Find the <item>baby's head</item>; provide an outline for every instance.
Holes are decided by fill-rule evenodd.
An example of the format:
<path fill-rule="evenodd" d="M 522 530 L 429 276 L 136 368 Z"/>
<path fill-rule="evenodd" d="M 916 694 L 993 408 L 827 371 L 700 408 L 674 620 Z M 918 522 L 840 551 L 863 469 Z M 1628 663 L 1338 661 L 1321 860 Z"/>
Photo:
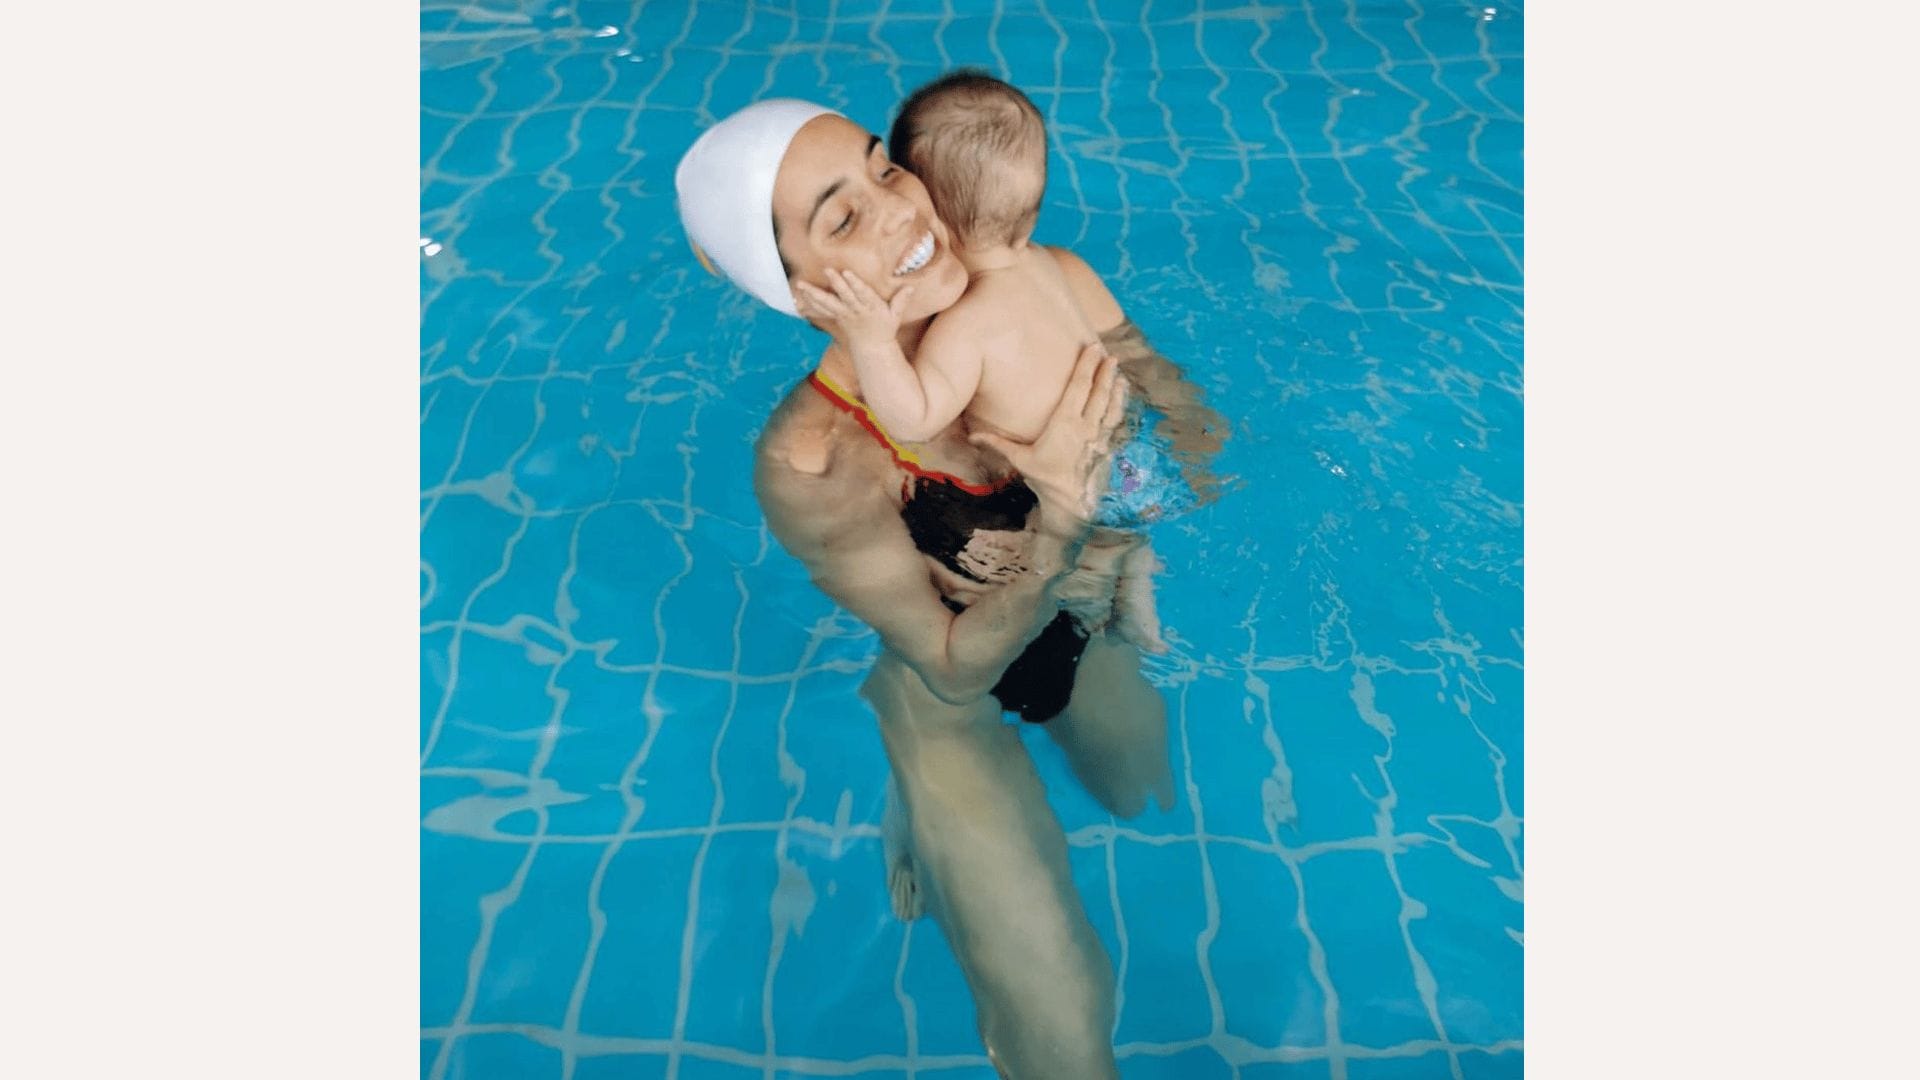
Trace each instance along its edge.
<path fill-rule="evenodd" d="M 998 246 L 1021 247 L 1028 241 L 1037 220 L 1046 180 L 1046 139 L 1041 113 L 1019 89 L 977 70 L 962 68 L 917 89 L 904 104 L 891 129 L 888 147 L 892 160 L 915 174 L 926 186 L 935 208 L 963 250 L 978 251 Z"/>

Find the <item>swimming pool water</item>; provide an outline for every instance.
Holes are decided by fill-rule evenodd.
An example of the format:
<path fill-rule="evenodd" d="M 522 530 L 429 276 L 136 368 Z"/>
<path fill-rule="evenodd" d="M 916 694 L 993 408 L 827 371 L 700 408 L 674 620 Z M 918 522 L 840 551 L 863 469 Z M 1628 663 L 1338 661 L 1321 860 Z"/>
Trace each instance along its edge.
<path fill-rule="evenodd" d="M 990 1078 L 960 974 L 934 926 L 890 917 L 877 838 L 886 769 L 873 717 L 854 692 L 877 649 L 875 636 L 831 605 L 767 534 L 748 483 L 752 437 L 824 339 L 711 278 L 692 259 L 673 212 L 671 168 L 702 126 L 765 95 L 814 98 L 881 132 L 905 92 L 953 64 L 981 65 L 1025 88 L 1050 123 L 1053 176 L 1038 235 L 1085 256 L 1159 348 L 1186 368 L 1236 426 L 1222 463 L 1243 485 L 1222 502 L 1160 529 L 1162 615 L 1176 648 L 1150 668 L 1167 697 L 1180 798 L 1174 810 L 1116 824 L 1077 788 L 1044 736 L 1026 733 L 1072 845 L 1075 876 L 1119 977 L 1116 1040 L 1126 1078 L 1518 1077 L 1522 1058 L 1521 7 L 1510 3 L 1325 2 L 1277 5 L 1095 0 L 581 3 L 474 2 L 423 7 L 421 258 L 422 1077 Z"/>

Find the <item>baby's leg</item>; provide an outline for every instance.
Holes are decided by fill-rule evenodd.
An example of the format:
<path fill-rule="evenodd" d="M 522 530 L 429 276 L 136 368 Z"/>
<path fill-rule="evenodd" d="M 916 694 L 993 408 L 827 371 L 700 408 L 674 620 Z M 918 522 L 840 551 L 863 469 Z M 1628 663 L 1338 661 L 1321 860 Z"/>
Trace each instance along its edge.
<path fill-rule="evenodd" d="M 1127 551 L 1120 561 L 1114 600 L 1117 632 L 1146 652 L 1163 655 L 1169 649 L 1161 635 L 1154 590 L 1153 574 L 1163 568 L 1146 537 L 1141 535 L 1138 543 Z"/>
<path fill-rule="evenodd" d="M 1075 568 L 1055 590 L 1061 606 L 1088 634 L 1098 633 L 1113 622 L 1117 582 L 1128 554 L 1140 540 L 1135 534 L 1105 529 L 1095 529 L 1084 545 Z"/>

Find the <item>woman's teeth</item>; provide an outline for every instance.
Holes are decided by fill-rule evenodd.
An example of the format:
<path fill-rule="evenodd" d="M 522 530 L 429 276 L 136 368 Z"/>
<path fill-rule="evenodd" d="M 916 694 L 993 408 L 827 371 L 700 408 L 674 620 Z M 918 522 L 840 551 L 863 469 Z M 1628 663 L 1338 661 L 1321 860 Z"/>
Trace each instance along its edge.
<path fill-rule="evenodd" d="M 894 272 L 894 276 L 901 276 L 914 272 L 926 265 L 934 253 L 935 241 L 932 232 L 928 231 L 925 235 L 906 255 Z"/>

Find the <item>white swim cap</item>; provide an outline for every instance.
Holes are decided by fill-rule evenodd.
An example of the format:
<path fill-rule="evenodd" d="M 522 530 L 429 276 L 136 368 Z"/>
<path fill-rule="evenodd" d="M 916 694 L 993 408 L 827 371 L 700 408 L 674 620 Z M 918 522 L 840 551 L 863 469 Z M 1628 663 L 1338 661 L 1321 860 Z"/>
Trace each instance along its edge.
<path fill-rule="evenodd" d="M 772 198 L 777 170 L 794 136 L 809 120 L 835 111 L 797 99 L 769 99 L 744 107 L 704 132 L 680 159 L 675 176 L 680 218 L 696 251 L 709 266 L 763 302 L 785 314 L 797 316 L 791 289 L 781 262 L 772 228 Z"/>

